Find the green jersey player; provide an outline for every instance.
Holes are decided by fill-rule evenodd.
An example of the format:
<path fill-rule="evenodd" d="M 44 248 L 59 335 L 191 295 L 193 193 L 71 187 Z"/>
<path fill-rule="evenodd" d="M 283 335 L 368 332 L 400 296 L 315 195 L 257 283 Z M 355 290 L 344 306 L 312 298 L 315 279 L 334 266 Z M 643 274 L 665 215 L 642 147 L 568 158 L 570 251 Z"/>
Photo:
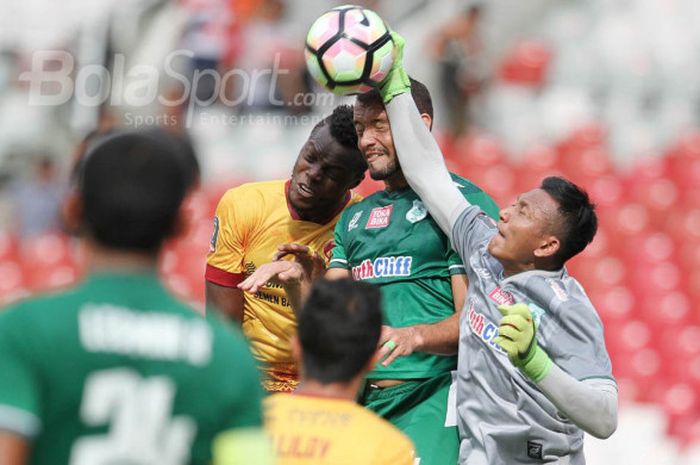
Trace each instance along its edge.
<path fill-rule="evenodd" d="M 105 137 L 81 160 L 77 190 L 66 201 L 66 219 L 83 233 L 90 271 L 86 280 L 74 290 L 24 301 L 0 313 L 0 448 L 4 465 L 53 464 L 92 465 L 123 463 L 177 465 L 219 463 L 267 463 L 269 451 L 261 430 L 261 395 L 256 369 L 242 337 L 212 317 L 205 319 L 164 291 L 155 274 L 157 254 L 163 240 L 177 229 L 180 206 L 186 190 L 185 173 L 165 137 L 135 133 L 122 133 Z"/>
<path fill-rule="evenodd" d="M 380 340 L 382 360 L 368 376 L 360 401 L 394 424 L 412 439 L 421 465 L 456 463 L 458 454 L 458 433 L 455 426 L 446 427 L 448 400 L 453 370 L 457 368 L 456 355 L 459 332 L 459 316 L 466 291 L 465 271 L 461 261 L 416 194 L 408 186 L 399 165 L 385 108 L 378 92 L 374 91 L 358 96 L 354 110 L 354 119 L 360 149 L 368 162 L 370 176 L 385 183 L 385 189 L 346 209 L 335 229 L 335 245 L 326 278 L 351 277 L 381 286 L 385 326 Z M 469 202 L 479 205 L 495 218 L 498 210 L 494 202 L 483 191 L 466 179 L 453 175 L 451 182 Z M 430 94 L 423 84 L 412 79 L 412 96 L 427 127 L 432 127 L 433 112 Z M 257 283 L 277 275 L 282 281 L 294 265 L 287 262 L 277 262 L 242 284 L 248 290 Z M 302 246 L 284 246 L 281 251 L 295 253 L 300 259 L 308 251 Z M 288 295 L 296 292 L 288 288 Z"/>

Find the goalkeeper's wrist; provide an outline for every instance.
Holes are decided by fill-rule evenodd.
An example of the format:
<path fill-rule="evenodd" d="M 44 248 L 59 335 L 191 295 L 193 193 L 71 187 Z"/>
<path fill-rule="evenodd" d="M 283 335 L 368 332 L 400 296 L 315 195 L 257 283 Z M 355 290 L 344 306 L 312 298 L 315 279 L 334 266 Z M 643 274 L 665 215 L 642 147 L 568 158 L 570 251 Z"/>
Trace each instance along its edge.
<path fill-rule="evenodd" d="M 411 91 L 410 80 L 405 70 L 402 67 L 393 69 L 386 80 L 381 86 L 379 90 L 384 103 L 387 104 L 395 97 L 404 93 L 407 93 Z"/>
<path fill-rule="evenodd" d="M 540 348 L 536 343 L 534 343 L 526 356 L 519 365 L 520 370 L 529 378 L 536 383 L 542 380 L 550 371 L 553 363 L 545 351 Z"/>

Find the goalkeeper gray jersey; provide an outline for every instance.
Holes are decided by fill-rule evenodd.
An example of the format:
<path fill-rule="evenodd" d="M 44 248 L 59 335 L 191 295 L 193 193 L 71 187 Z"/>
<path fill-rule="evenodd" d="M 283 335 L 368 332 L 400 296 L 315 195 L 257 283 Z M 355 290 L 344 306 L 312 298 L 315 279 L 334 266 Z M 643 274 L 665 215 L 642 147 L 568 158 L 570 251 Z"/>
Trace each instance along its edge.
<path fill-rule="evenodd" d="M 527 303 L 532 311 L 537 327 L 537 342 L 560 368 L 578 380 L 594 378 L 612 378 L 611 366 L 604 342 L 602 323 L 580 284 L 563 269 L 556 271 L 533 270 L 504 278 L 502 265 L 486 250 L 490 239 L 497 231 L 495 224 L 475 206 L 470 206 L 460 214 L 452 230 L 453 246 L 463 259 L 469 280 L 468 298 L 461 316 L 458 370 L 457 404 L 461 440 L 460 463 L 469 465 L 530 464 L 548 463 L 583 464 L 583 431 L 560 414 L 535 384 L 511 364 L 505 352 L 493 342 L 498 332 L 498 325 L 502 316 L 496 306 L 505 303 Z"/>

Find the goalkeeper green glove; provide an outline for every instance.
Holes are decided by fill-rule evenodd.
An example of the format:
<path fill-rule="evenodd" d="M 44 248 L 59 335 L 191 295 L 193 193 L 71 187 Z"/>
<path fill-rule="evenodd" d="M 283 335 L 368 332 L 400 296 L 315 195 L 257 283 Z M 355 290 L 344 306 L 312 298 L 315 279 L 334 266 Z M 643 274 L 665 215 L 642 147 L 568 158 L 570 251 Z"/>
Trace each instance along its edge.
<path fill-rule="evenodd" d="M 391 36 L 396 52 L 395 58 L 391 69 L 388 74 L 379 86 L 379 91 L 385 104 L 389 103 L 395 96 L 408 92 L 410 92 L 411 87 L 409 77 L 403 66 L 403 53 L 405 41 L 401 35 L 392 30 Z"/>
<path fill-rule="evenodd" d="M 512 364 L 517 367 L 534 382 L 538 382 L 547 375 L 552 366 L 552 362 L 548 355 L 538 346 L 535 334 L 535 325 L 528 305 L 521 303 L 511 305 L 501 305 L 497 307 L 503 315 L 499 325 L 499 332 L 494 342 L 506 351 Z"/>

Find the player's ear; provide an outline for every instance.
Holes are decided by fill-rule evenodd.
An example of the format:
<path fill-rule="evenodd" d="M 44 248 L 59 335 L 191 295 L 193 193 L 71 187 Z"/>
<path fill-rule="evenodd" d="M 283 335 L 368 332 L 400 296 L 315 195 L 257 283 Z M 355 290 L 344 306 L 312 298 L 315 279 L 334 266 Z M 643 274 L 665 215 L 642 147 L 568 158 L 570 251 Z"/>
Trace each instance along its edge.
<path fill-rule="evenodd" d="M 432 118 L 429 114 L 425 113 L 421 113 L 421 117 L 424 123 L 429 130 L 432 130 Z"/>
<path fill-rule="evenodd" d="M 82 221 L 83 211 L 83 204 L 77 189 L 72 189 L 65 197 L 62 204 L 61 213 L 62 222 L 67 231 L 71 234 L 76 234 L 79 232 Z"/>
<path fill-rule="evenodd" d="M 540 258 L 544 258 L 553 257 L 560 249 L 561 245 L 560 241 L 557 237 L 553 235 L 549 235 L 544 237 L 540 242 L 538 246 L 534 251 L 535 257 Z"/>

